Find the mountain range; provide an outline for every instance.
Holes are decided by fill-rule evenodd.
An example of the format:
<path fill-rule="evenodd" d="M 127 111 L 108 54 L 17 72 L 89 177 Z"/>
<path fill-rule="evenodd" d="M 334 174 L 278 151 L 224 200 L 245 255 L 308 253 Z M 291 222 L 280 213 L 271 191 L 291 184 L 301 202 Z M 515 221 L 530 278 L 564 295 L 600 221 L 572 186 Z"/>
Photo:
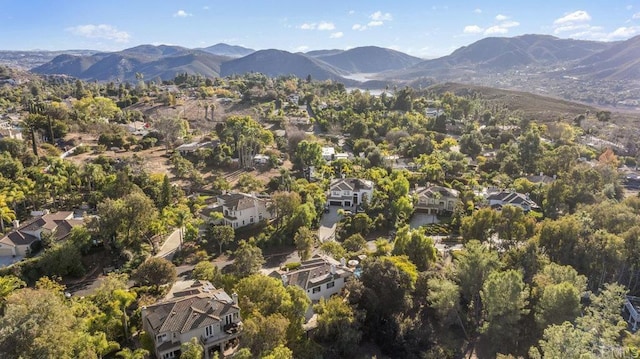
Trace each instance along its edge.
<path fill-rule="evenodd" d="M 489 37 L 460 48 L 445 57 L 425 60 L 390 49 L 372 46 L 357 47 L 347 50 L 330 49 L 296 53 L 273 49 L 257 51 L 239 46 L 219 44 L 199 49 L 162 45 L 143 45 L 116 52 L 75 51 L 67 53 L 58 53 L 47 62 L 41 62 L 48 56 L 39 51 L 33 55 L 41 63 L 30 70 L 42 74 L 64 74 L 87 80 L 110 81 L 133 81 L 139 73 L 146 79 L 171 79 L 178 73 L 200 74 L 209 77 L 256 72 L 264 73 L 270 76 L 293 75 L 321 80 L 329 79 L 343 82 L 347 85 L 368 88 L 383 88 L 388 85 L 419 85 L 448 81 L 468 83 L 551 94 L 566 98 L 577 98 L 589 102 L 590 98 L 583 99 L 571 91 L 577 80 L 583 86 L 592 86 L 591 82 L 611 82 L 602 86 L 604 95 L 612 88 L 621 84 L 628 96 L 639 98 L 637 83 L 640 79 L 640 36 L 617 42 L 600 42 L 557 38 L 549 35 L 524 35 L 513 37 Z M 0 61 L 19 57 L 15 52 L 0 52 Z M 23 60 L 29 58 L 29 53 L 22 52 L 19 56 Z M 596 93 L 591 100 L 598 102 L 600 96 Z"/>

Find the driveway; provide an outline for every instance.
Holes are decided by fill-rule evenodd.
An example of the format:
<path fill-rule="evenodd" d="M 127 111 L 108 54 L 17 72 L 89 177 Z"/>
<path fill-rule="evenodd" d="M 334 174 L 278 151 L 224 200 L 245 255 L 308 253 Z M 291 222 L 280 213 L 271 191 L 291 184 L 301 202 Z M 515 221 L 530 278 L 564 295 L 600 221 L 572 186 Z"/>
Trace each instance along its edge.
<path fill-rule="evenodd" d="M 180 229 L 175 229 L 167 238 L 158 252 L 155 257 L 163 258 L 171 261 L 175 253 L 180 245 Z"/>
<path fill-rule="evenodd" d="M 341 207 L 337 206 L 329 206 L 330 210 L 329 213 L 323 213 L 318 231 L 318 237 L 321 243 L 330 240 L 335 240 L 335 234 L 337 222 L 341 219 L 337 212 Z"/>
<path fill-rule="evenodd" d="M 414 213 L 410 221 L 410 228 L 414 229 L 429 224 L 439 223 L 439 222 L 436 215 L 429 214 L 423 213 Z"/>

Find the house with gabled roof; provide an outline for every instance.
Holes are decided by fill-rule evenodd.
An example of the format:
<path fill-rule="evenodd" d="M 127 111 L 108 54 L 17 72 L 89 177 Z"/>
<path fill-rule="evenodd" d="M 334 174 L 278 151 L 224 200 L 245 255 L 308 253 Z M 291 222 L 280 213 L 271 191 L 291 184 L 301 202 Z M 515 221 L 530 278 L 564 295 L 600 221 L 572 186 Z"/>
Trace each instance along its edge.
<path fill-rule="evenodd" d="M 425 187 L 417 187 L 413 194 L 416 199 L 414 207 L 417 212 L 421 212 L 429 214 L 442 214 L 448 212 L 453 212 L 455 205 L 459 200 L 459 192 L 453 189 L 435 185 L 428 185 Z"/>
<path fill-rule="evenodd" d="M 328 204 L 337 206 L 348 207 L 354 206 L 362 204 L 366 200 L 371 200 L 373 196 L 374 185 L 372 181 L 363 179 L 353 178 L 341 178 L 339 179 L 332 179 L 330 186 L 330 190 L 327 199 Z"/>
<path fill-rule="evenodd" d="M 215 352 L 219 352 L 223 358 L 225 354 L 230 354 L 237 349 L 242 331 L 242 322 L 236 293 L 230 296 L 222 289 L 217 289 L 209 281 L 194 281 L 192 285 L 182 290 L 174 292 L 170 298 L 142 309 L 142 324 L 145 331 L 153 339 L 155 356 L 160 359 L 180 358 L 180 346 L 195 337 L 204 348 L 204 359 L 213 358 Z"/>
<path fill-rule="evenodd" d="M 511 205 L 516 206 L 522 208 L 526 212 L 533 210 L 538 210 L 540 209 L 539 205 L 529 198 L 529 195 L 520 193 L 513 191 L 504 190 L 496 192 L 488 192 L 486 199 L 489 205 L 494 208 L 500 208 L 506 205 Z"/>
<path fill-rule="evenodd" d="M 284 286 L 294 285 L 302 288 L 312 302 L 316 302 L 323 298 L 327 299 L 331 296 L 340 293 L 346 284 L 347 279 L 353 275 L 353 270 L 347 266 L 343 258 L 340 262 L 330 257 L 324 256 L 315 256 L 314 258 L 302 262 L 299 268 L 291 270 L 284 269 L 275 270 L 268 275 L 282 280 Z"/>
<path fill-rule="evenodd" d="M 229 193 L 217 196 L 218 205 L 222 207 L 222 211 L 224 224 L 237 228 L 260 222 L 272 218 L 272 213 L 268 210 L 269 204 L 267 198 L 260 198 L 253 194 L 237 193 Z"/>
<path fill-rule="evenodd" d="M 31 253 L 32 245 L 41 240 L 43 235 L 53 235 L 56 241 L 62 240 L 70 234 L 72 229 L 77 226 L 83 226 L 85 223 L 83 218 L 74 217 L 74 212 L 70 211 L 61 211 L 53 213 L 45 213 L 22 224 L 14 220 L 14 230 L 3 236 L 0 240 L 0 256 L 18 256 L 23 257 Z"/>

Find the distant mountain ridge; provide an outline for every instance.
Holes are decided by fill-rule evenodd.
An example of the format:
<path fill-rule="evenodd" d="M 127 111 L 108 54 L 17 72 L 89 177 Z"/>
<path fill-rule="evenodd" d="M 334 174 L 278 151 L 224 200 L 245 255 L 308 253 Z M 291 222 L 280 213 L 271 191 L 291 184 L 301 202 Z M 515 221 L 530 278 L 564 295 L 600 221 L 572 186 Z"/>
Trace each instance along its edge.
<path fill-rule="evenodd" d="M 240 46 L 234 45 L 230 45 L 223 43 L 219 43 L 202 49 L 203 51 L 211 53 L 215 55 L 231 57 L 234 58 L 246 56 L 256 51 L 253 49 L 247 48 Z"/>
<path fill-rule="evenodd" d="M 615 105 L 621 99 L 611 95 L 612 91 L 622 91 L 624 99 L 634 99 L 640 84 L 640 36 L 623 41 L 613 42 L 601 42 L 558 38 L 550 35 L 523 35 L 514 37 L 489 37 L 460 48 L 448 55 L 436 59 L 424 60 L 390 49 L 371 46 L 359 47 L 347 50 L 333 49 L 294 53 L 273 49 L 256 51 L 242 47 L 223 44 L 217 44 L 204 49 L 188 49 L 183 47 L 143 45 L 117 52 L 105 53 L 60 52 L 57 57 L 31 70 L 43 74 L 64 74 L 87 80 L 110 81 L 114 80 L 135 81 L 135 73 L 142 73 L 145 79 L 171 79 L 178 73 L 189 73 L 212 77 L 251 72 L 261 72 L 270 76 L 293 75 L 304 78 L 310 75 L 314 79 L 339 81 L 350 87 L 377 89 L 392 85 L 422 87 L 444 82 L 455 82 L 532 92 L 588 102 L 601 102 L 604 97 L 613 99 L 605 103 Z M 27 55 L 0 51 L 0 64 L 4 54 L 14 59 L 23 58 L 22 63 L 29 63 Z M 36 59 L 42 59 L 42 53 L 35 53 Z"/>
<path fill-rule="evenodd" d="M 194 50 L 176 46 L 161 45 L 157 46 L 151 45 L 142 45 L 112 53 L 98 53 L 87 56 L 60 55 L 49 62 L 32 69 L 33 72 L 43 74 L 64 74 L 87 80 L 110 81 L 118 80 L 123 81 L 136 81 L 136 73 L 141 73 L 147 79 L 159 78 L 163 80 L 172 79 L 178 73 L 198 74 L 209 77 L 216 77 L 220 75 L 220 67 L 221 63 L 230 59 L 229 57 L 216 55 L 200 50 Z"/>

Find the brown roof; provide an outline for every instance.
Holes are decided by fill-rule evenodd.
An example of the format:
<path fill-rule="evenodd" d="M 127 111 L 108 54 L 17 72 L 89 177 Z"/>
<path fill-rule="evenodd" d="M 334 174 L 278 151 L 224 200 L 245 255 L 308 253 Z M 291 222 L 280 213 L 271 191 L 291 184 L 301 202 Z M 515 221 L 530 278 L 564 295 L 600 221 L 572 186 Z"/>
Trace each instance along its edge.
<path fill-rule="evenodd" d="M 73 212 L 67 211 L 58 211 L 60 212 L 46 214 L 40 217 L 35 218 L 24 223 L 16 230 L 12 231 L 0 240 L 0 242 L 10 245 L 28 245 L 38 240 L 38 238 L 25 232 L 35 232 L 42 228 L 55 233 L 57 241 L 65 238 L 71 231 L 73 227 L 84 225 L 84 220 L 73 218 Z"/>
<path fill-rule="evenodd" d="M 196 281 L 192 286 L 182 291 L 174 293 L 174 297 L 165 302 L 159 303 L 146 308 L 147 313 L 145 317 L 148 322 L 155 333 L 172 332 L 186 333 L 195 329 L 205 327 L 220 322 L 220 318 L 230 313 L 238 312 L 239 308 L 227 294 L 223 290 L 214 288 L 210 283 Z"/>

